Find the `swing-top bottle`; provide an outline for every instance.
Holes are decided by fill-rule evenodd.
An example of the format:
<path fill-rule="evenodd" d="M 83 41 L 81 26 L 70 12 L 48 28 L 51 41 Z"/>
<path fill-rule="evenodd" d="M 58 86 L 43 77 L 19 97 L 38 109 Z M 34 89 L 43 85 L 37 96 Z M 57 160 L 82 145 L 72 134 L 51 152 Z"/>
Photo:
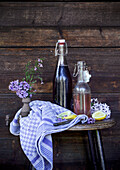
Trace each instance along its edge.
<path fill-rule="evenodd" d="M 90 80 L 89 79 L 91 76 L 86 68 L 85 62 L 83 61 L 78 61 L 76 67 L 77 65 L 77 73 L 72 76 L 76 77 L 78 74 L 78 80 L 76 85 L 73 91 L 73 95 L 74 107 L 74 111 L 77 115 L 82 114 L 86 114 L 89 118 L 90 116 L 91 100 L 91 91 L 89 85 L 86 83 Z"/>
<path fill-rule="evenodd" d="M 58 56 L 58 61 L 57 63 L 55 72 L 53 82 L 53 102 L 66 108 L 71 109 L 71 105 L 72 91 L 72 81 L 69 69 L 67 64 L 66 57 L 68 53 L 67 44 L 64 39 L 60 39 L 62 40 L 58 40 L 58 42 L 56 44 L 55 52 L 55 56 Z"/>

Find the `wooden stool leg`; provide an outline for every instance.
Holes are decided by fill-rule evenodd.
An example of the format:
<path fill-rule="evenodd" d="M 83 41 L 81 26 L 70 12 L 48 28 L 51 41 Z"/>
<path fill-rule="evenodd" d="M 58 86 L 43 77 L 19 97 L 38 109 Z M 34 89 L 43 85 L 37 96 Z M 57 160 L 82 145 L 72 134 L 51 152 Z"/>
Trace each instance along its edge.
<path fill-rule="evenodd" d="M 100 158 L 101 166 L 102 170 L 103 170 L 107 169 L 105 168 L 105 164 L 104 153 L 102 143 L 102 138 L 100 132 L 100 130 L 96 130 L 96 136 L 97 146 L 99 157 Z"/>
<path fill-rule="evenodd" d="M 104 153 L 102 144 L 102 140 L 100 132 L 100 130 L 91 130 L 93 131 L 88 131 L 88 137 L 90 149 L 91 157 L 93 162 L 94 168 L 96 170 L 100 170 L 98 169 L 102 170 L 105 170 L 106 168 L 105 169 Z"/>
<path fill-rule="evenodd" d="M 96 148 L 96 146 L 94 138 L 94 131 L 92 131 L 88 130 L 88 137 L 90 152 L 93 164 L 94 168 L 93 166 L 94 170 L 98 170 L 98 169 L 97 166 L 98 168 L 97 163 L 97 154 L 95 146 Z"/>

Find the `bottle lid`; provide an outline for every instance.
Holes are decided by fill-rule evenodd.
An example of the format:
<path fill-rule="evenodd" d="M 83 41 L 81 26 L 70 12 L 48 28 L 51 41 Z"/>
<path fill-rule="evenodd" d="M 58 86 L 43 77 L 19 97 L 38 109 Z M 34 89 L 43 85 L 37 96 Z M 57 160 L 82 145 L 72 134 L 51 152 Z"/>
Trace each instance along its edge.
<path fill-rule="evenodd" d="M 85 62 L 83 61 L 78 61 L 77 64 L 79 67 L 83 67 L 85 64 Z"/>
<path fill-rule="evenodd" d="M 61 44 L 65 44 L 65 39 L 61 39 L 57 41 L 59 42 L 57 43 Z"/>

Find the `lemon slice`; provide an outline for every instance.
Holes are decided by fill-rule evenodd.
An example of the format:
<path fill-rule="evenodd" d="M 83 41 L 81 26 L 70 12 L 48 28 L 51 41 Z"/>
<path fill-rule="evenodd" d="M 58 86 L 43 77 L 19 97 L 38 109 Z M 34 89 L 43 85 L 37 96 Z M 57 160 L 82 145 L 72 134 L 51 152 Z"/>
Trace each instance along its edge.
<path fill-rule="evenodd" d="M 65 119 L 73 119 L 77 117 L 77 115 L 71 115 L 69 116 L 63 118 Z"/>
<path fill-rule="evenodd" d="M 66 115 L 66 117 L 71 115 L 71 111 L 67 111 L 63 112 L 56 116 L 59 118 L 64 118 Z"/>
<path fill-rule="evenodd" d="M 105 119 L 107 115 L 103 112 L 100 110 L 98 111 L 97 111 L 92 114 L 92 118 L 94 118 L 96 120 L 101 120 Z"/>

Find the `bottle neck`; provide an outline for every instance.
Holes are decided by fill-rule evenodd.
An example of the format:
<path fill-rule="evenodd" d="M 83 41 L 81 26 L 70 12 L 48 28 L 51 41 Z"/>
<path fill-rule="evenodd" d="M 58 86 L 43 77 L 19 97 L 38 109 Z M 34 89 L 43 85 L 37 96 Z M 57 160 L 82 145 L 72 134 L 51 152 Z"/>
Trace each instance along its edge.
<path fill-rule="evenodd" d="M 80 67 L 79 73 L 78 76 L 78 82 L 84 82 L 83 67 Z"/>
<path fill-rule="evenodd" d="M 67 65 L 66 59 L 65 56 L 65 49 L 64 44 L 59 44 L 58 55 L 59 59 L 58 57 L 58 65 L 62 66 Z"/>

